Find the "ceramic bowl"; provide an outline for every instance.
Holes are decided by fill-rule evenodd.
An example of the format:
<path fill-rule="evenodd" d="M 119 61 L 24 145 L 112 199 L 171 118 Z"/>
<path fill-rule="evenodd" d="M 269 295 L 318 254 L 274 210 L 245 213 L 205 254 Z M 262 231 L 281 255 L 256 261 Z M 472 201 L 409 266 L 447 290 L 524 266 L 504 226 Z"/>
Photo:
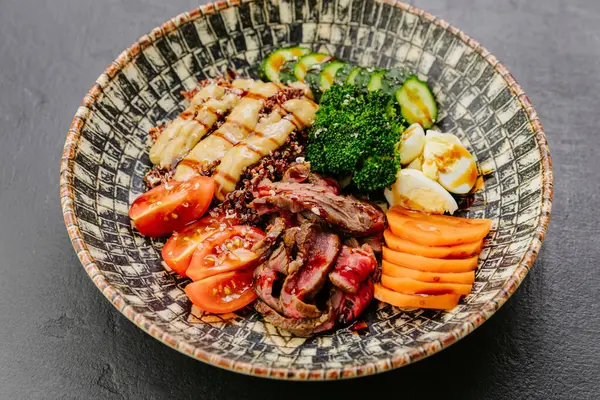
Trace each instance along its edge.
<path fill-rule="evenodd" d="M 206 5 L 173 18 L 140 39 L 120 55 L 95 82 L 78 109 L 68 133 L 61 165 L 61 199 L 66 225 L 77 255 L 94 283 L 118 310 L 151 336 L 192 357 L 214 365 L 247 374 L 284 379 L 319 380 L 347 378 L 373 374 L 403 366 L 440 351 L 473 331 L 505 303 L 528 273 L 541 246 L 549 222 L 552 194 L 552 167 L 546 138 L 536 111 L 509 71 L 487 50 L 458 29 L 428 13 L 402 3 L 367 0 L 318 0 L 233 1 Z M 240 74 L 254 75 L 259 61 L 275 48 L 299 44 L 328 52 L 344 60 L 383 67 L 406 65 L 429 82 L 440 106 L 440 129 L 457 134 L 475 155 L 482 171 L 491 172 L 482 191 L 471 197 L 460 214 L 493 219 L 493 227 L 481 255 L 473 291 L 449 312 L 426 310 L 403 310 L 374 301 L 363 316 L 368 328 L 361 335 L 346 328 L 308 339 L 294 337 L 266 323 L 252 311 L 222 316 L 195 316 L 183 289 L 188 282 L 167 271 L 161 261 L 160 250 L 163 242 L 142 236 L 133 228 L 127 213 L 131 202 L 144 191 L 143 177 L 149 167 L 147 130 L 183 111 L 181 91 L 193 88 L 200 79 L 215 76 L 232 67 Z"/>

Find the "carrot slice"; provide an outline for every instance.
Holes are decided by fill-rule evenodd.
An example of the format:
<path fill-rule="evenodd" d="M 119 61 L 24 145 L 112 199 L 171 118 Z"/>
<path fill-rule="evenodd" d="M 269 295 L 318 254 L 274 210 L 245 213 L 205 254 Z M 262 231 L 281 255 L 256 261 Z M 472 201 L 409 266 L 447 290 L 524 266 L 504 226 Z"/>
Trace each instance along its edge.
<path fill-rule="evenodd" d="M 400 293 L 409 294 L 417 294 L 440 295 L 446 294 L 467 295 L 471 292 L 472 286 L 468 284 L 444 283 L 437 283 L 423 282 L 409 278 L 393 277 L 383 274 L 381 277 L 381 284 L 385 287 Z"/>
<path fill-rule="evenodd" d="M 452 294 L 436 295 L 411 295 L 398 293 L 384 287 L 380 284 L 375 284 L 374 297 L 379 300 L 397 307 L 404 308 L 420 308 L 441 309 L 450 310 L 457 306 L 461 296 Z"/>
<path fill-rule="evenodd" d="M 471 271 L 459 273 L 448 273 L 428 272 L 411 269 L 399 266 L 384 260 L 382 262 L 382 273 L 392 277 L 405 278 L 409 278 L 423 282 L 440 283 L 452 283 L 473 285 L 475 279 L 475 271 Z"/>
<path fill-rule="evenodd" d="M 450 246 L 479 241 L 483 239 L 489 232 L 491 228 L 491 220 L 483 219 L 469 219 L 457 217 L 425 214 L 412 211 L 396 206 L 389 210 L 387 214 L 388 223 L 393 234 L 402 238 L 415 242 L 424 246 Z"/>
<path fill-rule="evenodd" d="M 472 256 L 481 252 L 483 245 L 483 240 L 452 246 L 426 246 L 418 244 L 394 235 L 388 228 L 384 233 L 384 236 L 386 244 L 390 249 L 416 255 L 433 258 L 463 258 Z"/>
<path fill-rule="evenodd" d="M 399 206 L 393 206 L 389 211 L 402 215 L 417 219 L 436 222 L 449 225 L 459 225 L 464 223 L 472 225 L 484 225 L 491 224 L 491 220 L 487 219 L 467 218 L 455 216 L 435 214 L 431 214 L 420 211 L 415 211 Z"/>
<path fill-rule="evenodd" d="M 478 257 L 474 256 L 470 258 L 462 259 L 440 259 L 424 257 L 396 251 L 395 251 L 383 246 L 383 259 L 402 267 L 414 269 L 422 271 L 431 272 L 456 273 L 472 271 L 476 269 L 478 262 Z"/>

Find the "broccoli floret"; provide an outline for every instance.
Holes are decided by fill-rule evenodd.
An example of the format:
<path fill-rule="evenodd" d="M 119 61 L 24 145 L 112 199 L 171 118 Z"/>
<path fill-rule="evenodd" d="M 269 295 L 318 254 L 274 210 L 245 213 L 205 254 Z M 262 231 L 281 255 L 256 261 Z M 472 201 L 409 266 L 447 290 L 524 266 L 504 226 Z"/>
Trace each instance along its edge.
<path fill-rule="evenodd" d="M 307 157 L 314 171 L 337 176 L 352 175 L 352 181 L 360 191 L 372 191 L 389 187 L 395 180 L 400 164 L 398 146 L 404 126 L 404 121 L 398 112 L 393 98 L 379 91 L 364 93 L 350 85 L 333 85 L 323 96 L 313 125 L 309 133 L 309 142 L 307 148 Z"/>
<path fill-rule="evenodd" d="M 352 179 L 358 190 L 362 191 L 369 192 L 383 188 L 390 187 L 396 180 L 396 173 L 400 167 L 400 160 L 398 156 L 382 156 L 376 155 L 368 158 L 363 165 L 354 175 Z"/>

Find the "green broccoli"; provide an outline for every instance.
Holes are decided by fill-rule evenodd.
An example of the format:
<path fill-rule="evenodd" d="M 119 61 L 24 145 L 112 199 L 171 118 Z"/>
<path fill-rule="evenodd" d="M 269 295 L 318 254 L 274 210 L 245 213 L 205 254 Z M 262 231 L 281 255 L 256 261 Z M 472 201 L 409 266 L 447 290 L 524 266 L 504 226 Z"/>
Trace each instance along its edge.
<path fill-rule="evenodd" d="M 314 171 L 340 177 L 352 174 L 352 182 L 359 191 L 369 192 L 389 187 L 395 181 L 400 162 L 398 146 L 405 126 L 392 97 L 379 91 L 364 93 L 350 85 L 334 85 L 324 93 L 313 125 L 310 131 L 307 149 L 307 158 L 311 163 L 311 167 Z"/>

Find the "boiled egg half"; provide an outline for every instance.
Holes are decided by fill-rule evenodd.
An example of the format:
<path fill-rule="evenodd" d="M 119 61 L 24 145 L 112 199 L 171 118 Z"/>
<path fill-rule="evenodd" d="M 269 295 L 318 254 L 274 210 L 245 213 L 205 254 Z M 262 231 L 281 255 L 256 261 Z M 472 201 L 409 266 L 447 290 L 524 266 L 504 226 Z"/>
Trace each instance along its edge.
<path fill-rule="evenodd" d="M 402 137 L 400 143 L 400 160 L 403 165 L 408 165 L 420 156 L 423 151 L 425 143 L 425 133 L 420 124 L 416 123 L 410 126 L 402 133 Z"/>
<path fill-rule="evenodd" d="M 403 169 L 398 172 L 396 182 L 388 189 L 384 191 L 385 198 L 391 206 L 397 205 L 414 210 L 440 214 L 448 211 L 451 215 L 457 210 L 458 206 L 455 200 L 450 193 L 439 184 L 427 176 L 422 171 L 415 169 Z"/>
<path fill-rule="evenodd" d="M 466 194 L 471 190 L 477 179 L 478 175 L 476 163 L 474 158 L 465 147 L 462 143 L 459 138 L 451 134 L 446 134 L 431 130 L 428 130 L 425 138 L 425 142 L 423 150 L 423 160 L 421 168 L 424 174 L 431 179 L 438 182 L 447 190 L 452 193 L 459 194 Z"/>

